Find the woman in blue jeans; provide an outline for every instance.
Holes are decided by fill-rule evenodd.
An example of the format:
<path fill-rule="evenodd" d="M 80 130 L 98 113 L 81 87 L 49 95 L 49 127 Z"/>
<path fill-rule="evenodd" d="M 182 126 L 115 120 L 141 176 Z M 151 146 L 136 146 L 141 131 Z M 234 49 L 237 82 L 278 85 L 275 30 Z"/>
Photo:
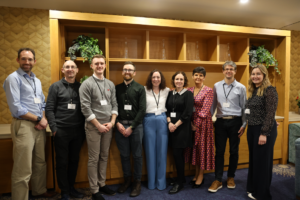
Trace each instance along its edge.
<path fill-rule="evenodd" d="M 164 190 L 166 187 L 166 166 L 167 160 L 168 138 L 168 131 L 166 115 L 165 113 L 167 110 L 165 106 L 168 95 L 170 89 L 166 87 L 166 82 L 164 77 L 162 73 L 158 70 L 153 70 L 149 75 L 147 79 L 145 88 L 146 94 L 146 114 L 143 121 L 144 133 L 143 141 L 146 157 L 148 176 L 148 189 L 155 189 Z"/>

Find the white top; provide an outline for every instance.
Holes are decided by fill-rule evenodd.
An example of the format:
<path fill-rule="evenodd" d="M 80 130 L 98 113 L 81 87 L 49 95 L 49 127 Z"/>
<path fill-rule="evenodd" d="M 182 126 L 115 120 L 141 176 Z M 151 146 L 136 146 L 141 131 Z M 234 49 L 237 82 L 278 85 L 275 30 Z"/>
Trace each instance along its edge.
<path fill-rule="evenodd" d="M 166 102 L 170 89 L 166 87 L 164 90 L 160 90 L 160 93 L 158 94 L 156 94 L 151 90 L 147 90 L 146 86 L 145 85 L 146 97 L 146 113 L 154 113 L 157 111 L 163 112 L 162 113 L 167 111 L 166 106 Z M 157 101 L 158 103 L 158 109 L 157 106 Z M 154 93 L 154 95 L 152 94 Z M 153 96 L 155 95 L 155 97 Z"/>

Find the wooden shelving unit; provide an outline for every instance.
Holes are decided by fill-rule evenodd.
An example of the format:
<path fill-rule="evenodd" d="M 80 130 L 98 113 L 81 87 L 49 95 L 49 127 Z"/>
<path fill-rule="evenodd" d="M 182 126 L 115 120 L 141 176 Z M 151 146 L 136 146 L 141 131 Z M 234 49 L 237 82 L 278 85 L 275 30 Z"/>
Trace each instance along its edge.
<path fill-rule="evenodd" d="M 171 88 L 171 76 L 178 70 L 185 71 L 189 79 L 189 86 L 193 86 L 192 78 L 192 70 L 197 66 L 205 66 L 207 73 L 205 85 L 212 87 L 217 82 L 223 79 L 222 66 L 227 58 L 228 50 L 228 44 L 231 58 L 238 66 L 236 79 L 247 87 L 250 73 L 249 58 L 248 53 L 251 45 L 263 45 L 278 59 L 281 75 L 275 74 L 273 67 L 269 67 L 270 76 L 272 83 L 276 88 L 279 95 L 279 101 L 277 115 L 285 117 L 279 120 L 278 135 L 275 147 L 274 163 L 286 163 L 287 159 L 288 137 L 289 100 L 285 97 L 289 96 L 290 54 L 290 31 L 246 27 L 181 21 L 161 19 L 109 15 L 54 11 L 50 11 L 51 67 L 51 77 L 52 83 L 62 78 L 60 70 L 64 61 L 70 59 L 67 54 L 67 50 L 71 44 L 72 40 L 81 34 L 92 34 L 93 38 L 98 38 L 100 47 L 107 59 L 106 77 L 116 84 L 122 83 L 123 79 L 121 74 L 123 63 L 128 60 L 136 63 L 136 72 L 135 80 L 144 86 L 147 77 L 152 69 L 161 69 L 167 81 L 167 86 Z M 122 172 L 119 152 L 113 138 L 110 153 L 107 174 L 107 184 L 122 182 Z M 239 168 L 247 167 L 248 159 L 248 148 L 245 134 L 241 139 L 240 146 Z M 79 57 L 75 61 L 79 68 L 78 80 L 84 75 L 92 75 L 88 62 L 82 63 L 83 58 Z M 87 183 L 86 164 L 79 167 L 77 182 Z M 174 168 L 172 158 L 168 156 L 167 171 L 169 175 L 174 173 Z M 84 145 L 81 155 L 82 161 L 86 162 L 87 152 Z M 186 165 L 186 174 L 194 173 L 193 166 Z M 226 150 L 225 165 L 228 165 L 229 149 Z M 147 174 L 144 164 L 143 175 Z"/>

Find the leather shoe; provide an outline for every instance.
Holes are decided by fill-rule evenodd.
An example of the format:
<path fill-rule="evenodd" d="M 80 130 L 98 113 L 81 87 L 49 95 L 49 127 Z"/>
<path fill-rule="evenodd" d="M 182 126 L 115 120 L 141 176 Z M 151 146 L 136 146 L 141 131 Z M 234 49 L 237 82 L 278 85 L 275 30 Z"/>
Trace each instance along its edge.
<path fill-rule="evenodd" d="M 117 193 L 116 192 L 112 190 L 106 185 L 104 186 L 99 188 L 99 192 L 101 192 L 107 195 L 109 195 L 113 196 Z"/>
<path fill-rule="evenodd" d="M 197 185 L 199 184 L 194 183 L 193 187 L 191 188 L 198 188 L 204 184 L 204 177 L 201 183 L 202 184 Z"/>
<path fill-rule="evenodd" d="M 57 196 L 57 193 L 53 191 L 48 191 L 44 193 L 33 197 L 38 198 L 50 198 L 55 196 L 56 194 Z"/>
<path fill-rule="evenodd" d="M 69 194 L 61 194 L 61 199 L 59 200 L 70 200 L 70 198 Z"/>
<path fill-rule="evenodd" d="M 130 197 L 135 197 L 139 195 L 140 195 L 141 189 L 141 181 L 139 180 L 135 180 L 134 183 L 132 191 L 130 194 Z"/>
<path fill-rule="evenodd" d="M 124 183 L 122 184 L 121 185 L 118 189 L 118 191 L 117 189 L 118 193 L 123 193 L 127 190 L 131 183 L 131 177 L 125 177 L 124 179 Z"/>
<path fill-rule="evenodd" d="M 176 179 L 172 179 L 169 183 L 170 186 L 174 186 L 177 182 L 177 180 Z M 186 180 L 184 180 L 183 183 L 184 185 L 186 182 Z"/>
<path fill-rule="evenodd" d="M 83 198 L 84 196 L 85 195 L 79 192 L 73 187 L 71 187 L 69 193 L 70 196 L 74 198 Z"/>
<path fill-rule="evenodd" d="M 175 194 L 179 192 L 183 187 L 183 185 L 181 184 L 176 183 L 173 187 L 169 192 L 169 194 Z"/>
<path fill-rule="evenodd" d="M 92 194 L 92 200 L 105 200 L 101 193 L 100 192 L 96 192 L 98 193 Z"/>
<path fill-rule="evenodd" d="M 189 185 L 194 185 L 195 183 L 194 179 L 193 181 L 192 179 L 189 183 Z"/>

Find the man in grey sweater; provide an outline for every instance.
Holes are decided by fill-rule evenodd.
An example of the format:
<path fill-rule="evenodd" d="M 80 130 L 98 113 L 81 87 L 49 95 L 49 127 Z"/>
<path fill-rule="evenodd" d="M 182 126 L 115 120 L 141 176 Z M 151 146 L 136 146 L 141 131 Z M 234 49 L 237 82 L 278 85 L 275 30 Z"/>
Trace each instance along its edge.
<path fill-rule="evenodd" d="M 105 58 L 103 55 L 95 55 L 92 60 L 91 67 L 94 71 L 93 75 L 83 82 L 79 90 L 81 106 L 82 112 L 86 119 L 85 125 L 89 159 L 88 162 L 88 177 L 93 200 L 100 200 L 104 199 L 101 194 L 102 193 L 115 196 L 116 192 L 110 189 L 105 185 L 107 162 L 112 136 L 112 132 L 118 112 L 118 105 L 116 99 L 115 85 L 111 81 L 104 78 L 104 72 L 106 67 Z"/>

